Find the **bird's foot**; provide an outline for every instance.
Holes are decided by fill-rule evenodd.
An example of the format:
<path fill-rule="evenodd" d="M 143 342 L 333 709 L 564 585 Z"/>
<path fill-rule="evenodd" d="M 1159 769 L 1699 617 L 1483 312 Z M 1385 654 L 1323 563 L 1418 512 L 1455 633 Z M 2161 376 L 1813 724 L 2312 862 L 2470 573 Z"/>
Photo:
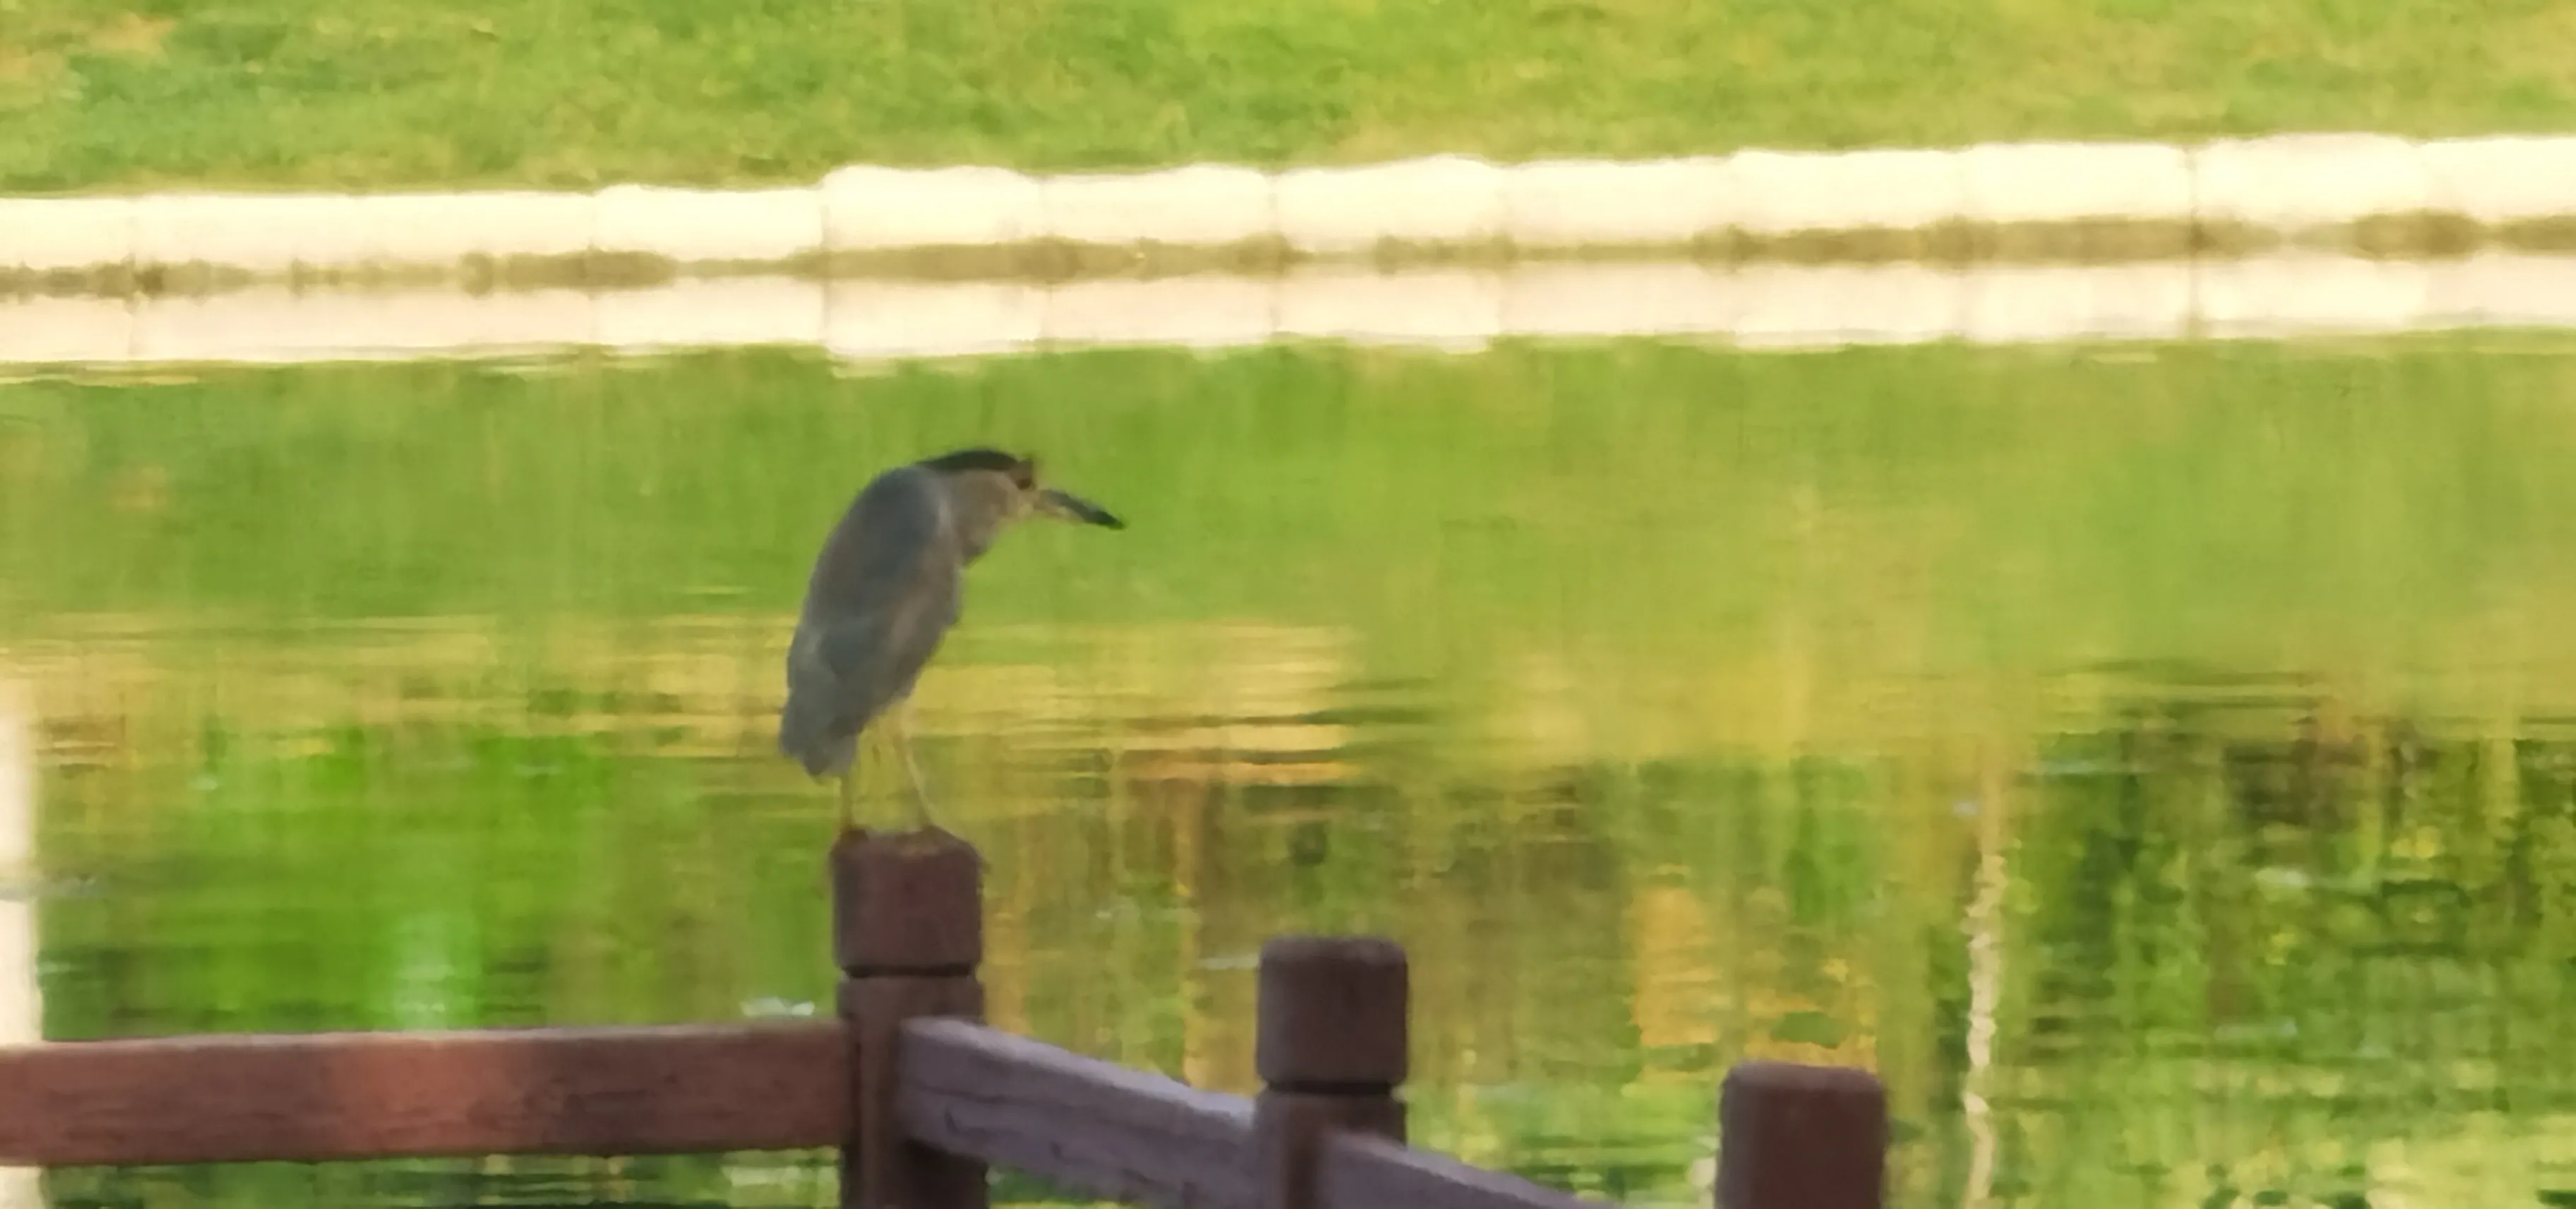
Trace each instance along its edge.
<path fill-rule="evenodd" d="M 847 834 L 857 830 L 854 807 L 855 785 L 854 770 L 844 773 L 839 779 L 838 806 L 838 834 Z"/>
<path fill-rule="evenodd" d="M 934 814 L 935 808 L 915 768 L 912 794 L 914 825 L 916 830 L 925 831 L 942 830 Z"/>

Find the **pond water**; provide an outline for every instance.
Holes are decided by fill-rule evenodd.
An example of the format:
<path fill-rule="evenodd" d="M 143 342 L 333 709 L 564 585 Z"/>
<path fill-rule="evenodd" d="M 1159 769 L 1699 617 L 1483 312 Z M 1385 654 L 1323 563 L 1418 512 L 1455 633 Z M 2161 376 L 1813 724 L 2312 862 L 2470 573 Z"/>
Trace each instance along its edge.
<path fill-rule="evenodd" d="M 2499 334 L 2322 345 L 2176 344 L 2093 350 L 1932 346 L 1760 355 L 1648 342 L 1441 353 L 1329 347 L 1083 352 L 851 375 L 801 353 L 262 369 L 0 386 L 0 682 L 23 703 L 36 760 L 37 864 L 8 884 L 37 908 L 44 1035 L 686 1021 L 812 1011 L 829 997 L 821 865 L 833 800 L 771 751 L 781 652 L 815 544 L 859 483 L 883 465 L 970 443 L 1025 448 L 1131 528 L 1014 531 L 972 574 L 966 617 L 919 690 L 921 752 L 946 820 L 988 857 L 991 1019 L 1014 1031 L 1227 1091 L 1251 1090 L 1252 954 L 1279 930 L 1382 930 L 1413 957 L 1416 1140 L 1584 1192 L 1644 1203 L 1704 1203 L 1718 1078 L 1746 1056 L 1870 1065 L 1891 1087 L 1900 1205 L 2564 1204 L 2576 1182 L 2576 624 L 2576 343 Z M 649 1161 L 503 1161 L 50 1174 L 55 1205 L 826 1204 L 833 1178 L 816 1155 Z M 877 814 L 902 818 L 897 779 L 876 777 Z"/>

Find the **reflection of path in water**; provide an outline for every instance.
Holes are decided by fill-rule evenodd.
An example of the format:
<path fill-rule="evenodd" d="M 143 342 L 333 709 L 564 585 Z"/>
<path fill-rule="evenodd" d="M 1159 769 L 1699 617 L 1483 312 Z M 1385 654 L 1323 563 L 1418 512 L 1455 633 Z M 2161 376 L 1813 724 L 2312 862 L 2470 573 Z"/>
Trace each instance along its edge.
<path fill-rule="evenodd" d="M 1755 264 L 1527 262 L 1499 268 L 1444 268 L 1389 272 L 1321 265 L 1263 278 L 1211 275 L 1056 283 L 766 277 L 692 280 L 633 290 L 303 292 L 270 286 L 200 297 L 0 299 L 0 364 L 270 362 L 516 354 L 571 346 L 631 352 L 773 344 L 819 347 L 856 362 L 1119 345 L 1234 346 L 1313 338 L 1467 349 L 1501 337 L 1696 336 L 1765 348 L 1957 341 L 1996 343 L 2378 333 L 2470 327 L 2576 328 L 2576 256 L 2491 253 L 2444 261 L 2393 261 L 2297 251 L 2234 259 L 2113 264 Z"/>
<path fill-rule="evenodd" d="M 1991 1082 L 2003 959 L 2000 910 L 2008 873 L 2005 854 L 2006 772 L 1989 762 L 1976 800 L 1968 805 L 1975 813 L 1977 859 L 1973 894 L 1964 923 L 1969 957 L 1966 1062 L 1960 1094 L 1962 1110 L 1972 1149 L 1961 1200 L 1963 1209 L 1983 1209 L 1992 1199 L 1997 1138 L 1988 1092 Z"/>
<path fill-rule="evenodd" d="M 37 978 L 37 934 L 34 900 L 38 871 L 34 857 L 34 756 L 32 728 L 27 721 L 28 695 L 14 682 L 0 681 L 0 1045 L 28 1044 L 42 1040 L 41 990 Z M 41 1171 L 31 1168 L 0 1168 L 0 1209 L 42 1209 Z"/>

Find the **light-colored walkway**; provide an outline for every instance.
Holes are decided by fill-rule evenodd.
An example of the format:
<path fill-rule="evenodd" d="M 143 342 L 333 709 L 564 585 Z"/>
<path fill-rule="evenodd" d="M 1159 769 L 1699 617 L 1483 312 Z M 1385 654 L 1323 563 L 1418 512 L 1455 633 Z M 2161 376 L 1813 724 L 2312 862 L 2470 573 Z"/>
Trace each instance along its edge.
<path fill-rule="evenodd" d="M 1556 249 L 1796 242 L 1830 253 L 1836 236 L 1940 233 L 2003 249 L 2181 250 L 2213 242 L 2236 248 L 2285 238 L 2322 246 L 2398 243 L 2565 249 L 2576 243 L 2576 137 L 2506 137 L 2416 141 L 2376 134 L 2303 134 L 2187 145 L 2050 143 L 1828 153 L 1749 149 L 1731 155 L 1643 162 L 1564 161 L 1501 165 L 1457 156 L 1274 173 L 1212 164 L 1126 175 L 1032 176 L 996 168 L 842 168 L 807 188 L 707 191 L 623 184 L 589 193 L 493 192 L 353 196 L 178 193 L 134 197 L 0 198 L 0 288 L 120 288 L 130 277 L 186 268 L 228 282 L 388 270 L 470 279 L 499 263 L 611 258 L 625 271 L 776 272 L 781 266 L 1058 244 L 1122 254 L 1352 256 L 1422 245 Z"/>
<path fill-rule="evenodd" d="M 505 355 L 590 346 L 629 352 L 768 344 L 818 346 L 856 362 L 1121 345 L 1229 346 L 1313 337 L 1470 350 L 1503 337 L 1685 336 L 1774 348 L 1961 340 L 1986 343 L 2379 333 L 2470 327 L 2576 328 L 2576 257 L 2490 253 L 2444 262 L 2384 261 L 2313 253 L 2281 253 L 2244 259 L 2095 266 L 1995 266 L 1955 270 L 1917 265 L 1711 268 L 1687 263 L 1527 264 L 1501 269 L 1396 272 L 1318 266 L 1275 277 L 1206 276 L 1054 285 L 730 278 L 615 291 L 534 290 L 474 296 L 438 287 L 408 292 L 304 293 L 269 286 L 196 298 L 0 300 L 0 363 L 160 364 Z"/>

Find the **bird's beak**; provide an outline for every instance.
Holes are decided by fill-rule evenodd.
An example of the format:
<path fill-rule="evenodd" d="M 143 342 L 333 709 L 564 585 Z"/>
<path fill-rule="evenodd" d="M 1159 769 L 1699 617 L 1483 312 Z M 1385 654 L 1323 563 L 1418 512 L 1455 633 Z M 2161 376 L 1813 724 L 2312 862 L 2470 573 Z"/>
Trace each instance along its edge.
<path fill-rule="evenodd" d="M 1052 488 L 1043 488 L 1037 494 L 1037 507 L 1039 511 L 1060 518 L 1117 530 L 1125 527 L 1123 521 L 1098 506 L 1071 494 Z"/>

